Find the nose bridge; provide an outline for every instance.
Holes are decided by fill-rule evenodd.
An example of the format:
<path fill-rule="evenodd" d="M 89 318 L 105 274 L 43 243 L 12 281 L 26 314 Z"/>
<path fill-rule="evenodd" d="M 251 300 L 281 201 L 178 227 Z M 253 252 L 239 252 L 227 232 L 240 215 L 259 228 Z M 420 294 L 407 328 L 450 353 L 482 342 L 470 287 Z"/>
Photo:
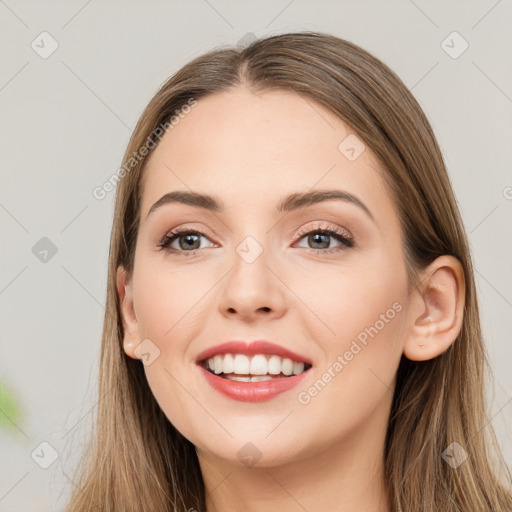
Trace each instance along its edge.
<path fill-rule="evenodd" d="M 247 283 L 251 289 L 256 291 L 260 285 L 264 285 L 267 280 L 266 275 L 269 271 L 269 266 L 271 266 L 270 257 L 270 248 L 268 245 L 267 240 L 253 231 L 254 234 L 246 234 L 243 238 L 234 248 L 232 276 L 232 278 Z"/>
<path fill-rule="evenodd" d="M 233 246 L 235 253 L 234 264 L 236 265 L 242 262 L 248 265 L 252 265 L 256 262 L 266 261 L 267 263 L 272 254 L 270 244 L 273 232 L 270 229 L 272 225 L 271 219 L 264 217 L 263 213 L 258 214 L 246 208 L 244 212 L 242 207 L 236 221 L 233 225 L 231 235 L 233 242 Z"/>
<path fill-rule="evenodd" d="M 243 274 L 247 274 L 261 280 L 267 278 L 264 276 L 273 276 L 272 270 L 277 273 L 279 265 L 278 262 L 281 258 L 277 251 L 280 246 L 280 242 L 277 238 L 278 229 L 272 229 L 276 219 L 263 218 L 261 215 L 256 219 L 246 215 L 245 218 L 239 220 L 233 232 L 234 248 L 233 263 L 234 267 L 233 271 L 237 271 Z"/>
<path fill-rule="evenodd" d="M 250 234 L 243 238 L 241 242 L 236 246 L 235 251 L 239 258 L 247 265 L 251 265 L 259 260 L 266 260 L 269 250 L 266 236 L 264 240 L 260 234 L 255 236 Z M 262 258 L 263 253 L 266 255 Z M 242 263 L 238 262 L 236 263 L 240 264 Z"/>

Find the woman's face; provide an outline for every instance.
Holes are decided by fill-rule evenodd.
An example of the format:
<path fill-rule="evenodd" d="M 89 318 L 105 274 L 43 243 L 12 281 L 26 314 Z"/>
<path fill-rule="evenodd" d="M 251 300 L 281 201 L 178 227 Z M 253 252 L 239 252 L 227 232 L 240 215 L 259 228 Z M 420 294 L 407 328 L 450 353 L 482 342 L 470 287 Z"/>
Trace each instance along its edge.
<path fill-rule="evenodd" d="M 126 330 L 125 350 L 132 357 L 144 354 L 146 375 L 153 394 L 171 423 L 205 455 L 240 464 L 276 465 L 313 456 L 321 450 L 348 447 L 361 435 L 380 445 L 384 439 L 395 376 L 405 342 L 408 290 L 398 213 L 380 175 L 375 157 L 340 119 L 321 106 L 294 93 L 279 91 L 252 92 L 241 87 L 201 99 L 162 139 L 147 163 L 133 276 L 126 296 L 133 298 L 134 317 Z M 232 341 L 265 340 L 294 353 L 295 366 L 278 358 L 285 353 L 274 347 L 258 347 L 251 355 L 241 346 L 226 349 L 234 358 L 219 356 L 210 363 L 222 374 L 211 374 L 196 361 L 205 350 Z M 177 191 L 211 196 L 220 206 L 214 210 L 210 201 L 196 201 L 196 205 L 173 201 L 151 208 L 165 195 Z M 249 373 L 268 373 L 260 382 L 240 382 L 223 377 L 225 372 Z M 321 201 L 296 200 L 318 191 L 342 191 L 339 197 Z M 269 375 L 269 371 L 300 371 L 303 362 L 313 365 L 299 376 Z M 178 229 L 184 231 L 165 248 L 160 247 L 166 236 Z M 322 230 L 337 230 L 323 235 Z"/>

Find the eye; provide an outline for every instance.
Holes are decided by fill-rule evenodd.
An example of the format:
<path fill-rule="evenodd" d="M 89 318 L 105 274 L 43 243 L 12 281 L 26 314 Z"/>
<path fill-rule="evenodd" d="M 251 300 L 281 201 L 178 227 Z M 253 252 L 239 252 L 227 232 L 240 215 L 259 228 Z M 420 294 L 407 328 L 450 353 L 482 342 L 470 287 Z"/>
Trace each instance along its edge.
<path fill-rule="evenodd" d="M 165 236 L 158 245 L 162 250 L 166 250 L 170 252 L 181 252 L 186 253 L 187 256 L 196 253 L 200 248 L 201 243 L 200 241 L 201 237 L 206 238 L 206 235 L 200 231 L 186 228 L 179 228 L 166 234 Z M 178 243 L 178 248 L 171 246 L 176 240 Z"/>
<path fill-rule="evenodd" d="M 306 242 L 317 246 L 318 247 L 306 248 L 315 252 L 329 253 L 338 252 L 354 246 L 354 242 L 350 234 L 346 231 L 339 228 L 327 227 L 319 227 L 305 231 L 301 231 L 297 236 L 302 239 L 307 237 Z M 182 253 L 187 256 L 196 254 L 201 248 L 201 238 L 208 239 L 204 233 L 200 231 L 187 228 L 179 228 L 167 233 L 158 245 L 163 250 L 176 253 Z M 333 238 L 340 244 L 336 247 L 332 247 L 329 238 Z M 173 247 L 174 242 L 177 242 L 178 247 Z"/>
<path fill-rule="evenodd" d="M 301 231 L 298 235 L 301 239 L 306 237 L 306 242 L 318 247 L 307 248 L 316 252 L 330 253 L 342 251 L 343 249 L 354 247 L 354 241 L 350 234 L 346 231 L 339 228 L 325 227 L 320 227 L 307 231 Z M 339 242 L 339 246 L 331 248 L 331 244 L 328 238 L 334 238 Z"/>

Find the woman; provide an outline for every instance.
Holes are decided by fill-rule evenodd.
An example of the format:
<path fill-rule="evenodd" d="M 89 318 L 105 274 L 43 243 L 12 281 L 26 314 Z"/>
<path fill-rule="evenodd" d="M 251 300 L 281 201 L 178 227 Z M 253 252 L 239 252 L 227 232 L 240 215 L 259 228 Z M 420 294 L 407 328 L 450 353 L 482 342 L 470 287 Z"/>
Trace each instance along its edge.
<path fill-rule="evenodd" d="M 400 79 L 380 61 L 352 43 L 324 34 L 294 33 L 260 39 L 246 48 L 217 49 L 188 63 L 163 85 L 144 111 L 131 138 L 119 173 L 110 251 L 108 290 L 101 359 L 97 428 L 78 477 L 69 510 L 178 511 L 366 510 L 383 511 L 512 511 L 509 471 L 503 463 L 484 404 L 484 371 L 488 365 L 481 333 L 473 270 L 466 235 L 438 145 L 424 113 Z M 501 467 L 493 467 L 487 437 L 490 433 Z"/>

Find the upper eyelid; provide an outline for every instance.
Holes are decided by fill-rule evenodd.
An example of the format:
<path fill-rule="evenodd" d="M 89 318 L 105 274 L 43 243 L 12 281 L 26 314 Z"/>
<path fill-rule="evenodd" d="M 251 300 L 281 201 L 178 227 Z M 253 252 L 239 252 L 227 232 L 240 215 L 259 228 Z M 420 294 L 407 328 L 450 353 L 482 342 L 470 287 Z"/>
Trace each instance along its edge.
<path fill-rule="evenodd" d="M 296 232 L 296 236 L 303 234 L 307 234 L 310 230 L 336 230 L 352 234 L 347 228 L 340 226 L 325 224 L 327 221 L 316 221 L 316 222 L 325 223 L 311 226 L 306 228 L 302 228 Z M 170 229 L 165 232 L 164 237 L 169 235 L 173 235 L 179 234 L 185 232 L 194 232 L 209 237 L 207 230 L 186 225 Z"/>
<path fill-rule="evenodd" d="M 301 229 L 296 236 L 302 236 L 311 232 L 322 231 L 327 231 L 332 232 L 335 234 L 341 235 L 346 234 L 348 238 L 353 238 L 351 232 L 347 229 L 343 227 L 339 226 L 333 226 L 328 224 L 326 225 L 319 225 Z"/>

